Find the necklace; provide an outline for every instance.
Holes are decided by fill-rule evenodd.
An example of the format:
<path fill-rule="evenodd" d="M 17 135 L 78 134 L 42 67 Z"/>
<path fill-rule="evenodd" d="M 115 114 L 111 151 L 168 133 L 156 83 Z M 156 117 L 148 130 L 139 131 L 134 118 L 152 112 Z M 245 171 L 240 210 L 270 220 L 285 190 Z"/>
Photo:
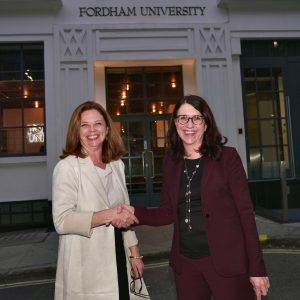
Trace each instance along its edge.
<path fill-rule="evenodd" d="M 186 202 L 185 219 L 185 223 L 187 224 L 189 232 L 191 232 L 192 228 L 191 221 L 191 183 L 194 176 L 199 168 L 200 164 L 201 157 L 200 157 L 197 162 L 195 166 L 195 168 L 191 175 L 188 174 L 188 171 L 186 163 L 186 159 L 184 159 L 184 172 L 186 176 L 187 180 L 187 183 L 185 197 Z"/>

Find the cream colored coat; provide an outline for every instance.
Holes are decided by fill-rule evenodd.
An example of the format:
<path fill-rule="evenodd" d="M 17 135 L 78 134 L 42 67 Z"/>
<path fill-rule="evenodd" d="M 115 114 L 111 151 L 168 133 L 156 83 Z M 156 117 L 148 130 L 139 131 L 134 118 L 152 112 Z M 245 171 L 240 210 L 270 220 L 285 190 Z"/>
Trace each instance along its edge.
<path fill-rule="evenodd" d="M 118 300 L 118 284 L 115 251 L 114 226 L 100 226 L 91 230 L 91 223 L 93 212 L 106 209 L 110 206 L 105 189 L 94 165 L 89 157 L 84 159 L 73 156 L 69 156 L 58 162 L 53 173 L 53 219 L 56 230 L 59 235 L 59 244 L 55 292 L 55 300 Z M 129 203 L 124 174 L 124 163 L 119 160 L 110 163 L 113 179 L 121 186 L 124 202 Z M 136 236 L 132 230 L 128 230 L 123 234 L 124 246 L 128 256 L 129 247 L 138 244 Z M 130 264 L 127 257 L 127 268 L 130 273 Z"/>

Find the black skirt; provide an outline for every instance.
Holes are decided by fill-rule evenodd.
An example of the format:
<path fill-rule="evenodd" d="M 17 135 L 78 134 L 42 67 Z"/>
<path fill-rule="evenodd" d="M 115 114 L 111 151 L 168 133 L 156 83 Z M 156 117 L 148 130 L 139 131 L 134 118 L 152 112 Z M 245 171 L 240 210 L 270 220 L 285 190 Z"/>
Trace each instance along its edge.
<path fill-rule="evenodd" d="M 125 253 L 123 239 L 122 234 L 122 230 L 117 228 L 115 228 L 115 242 L 116 256 L 117 270 L 118 276 L 119 296 L 119 300 L 130 300 L 129 294 L 128 281 L 127 271 L 126 260 L 126 255 Z"/>

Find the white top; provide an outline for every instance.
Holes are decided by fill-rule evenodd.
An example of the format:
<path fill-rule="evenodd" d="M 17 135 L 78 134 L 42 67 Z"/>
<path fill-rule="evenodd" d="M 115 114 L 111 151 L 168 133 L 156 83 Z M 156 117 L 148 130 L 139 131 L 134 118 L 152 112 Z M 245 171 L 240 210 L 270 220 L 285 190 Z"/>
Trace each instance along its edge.
<path fill-rule="evenodd" d="M 112 170 L 109 164 L 106 164 L 106 168 L 104 169 L 97 167 L 96 168 L 98 174 L 105 188 L 110 205 L 110 207 L 113 207 L 119 204 L 124 203 L 124 199 L 122 197 L 122 190 L 121 190 L 119 185 L 113 180 L 112 179 Z"/>

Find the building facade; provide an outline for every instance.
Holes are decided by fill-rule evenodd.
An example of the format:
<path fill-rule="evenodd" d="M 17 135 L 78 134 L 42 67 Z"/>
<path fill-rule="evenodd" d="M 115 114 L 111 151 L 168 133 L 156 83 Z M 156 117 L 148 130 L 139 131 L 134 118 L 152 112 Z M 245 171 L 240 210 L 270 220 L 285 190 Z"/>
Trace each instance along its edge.
<path fill-rule="evenodd" d="M 148 1 L 144 0 L 119 1 L 113 0 L 0 0 L 0 227 L 5 228 L 46 225 L 50 219 L 52 171 L 64 146 L 69 117 L 74 108 L 83 101 L 94 100 L 106 107 L 123 138 L 129 153 L 124 157 L 128 189 L 132 203 L 143 206 L 158 206 L 160 201 L 162 159 L 165 149 L 165 139 L 171 112 L 176 100 L 184 94 L 197 94 L 203 96 L 210 104 L 222 133 L 239 152 L 247 171 L 254 203 L 258 212 L 284 221 L 293 220 L 293 209 L 300 208 L 300 140 L 296 131 L 300 123 L 297 113 L 300 109 L 298 75 L 300 68 L 300 3 L 296 0 L 185 0 Z"/>

